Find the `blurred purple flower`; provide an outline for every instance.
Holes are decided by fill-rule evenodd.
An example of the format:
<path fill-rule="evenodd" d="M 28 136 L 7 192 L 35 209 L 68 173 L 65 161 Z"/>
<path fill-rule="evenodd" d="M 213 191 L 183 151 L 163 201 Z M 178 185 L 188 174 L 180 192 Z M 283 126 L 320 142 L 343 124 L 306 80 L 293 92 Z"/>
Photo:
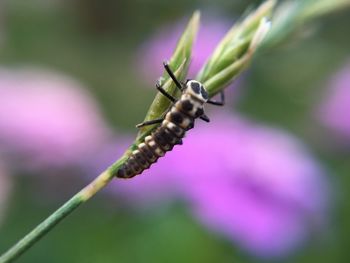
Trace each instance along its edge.
<path fill-rule="evenodd" d="M 166 27 L 161 29 L 143 45 L 137 55 L 137 63 L 144 79 L 148 80 L 152 83 L 162 75 L 163 69 L 162 62 L 170 58 L 185 27 L 185 23 L 181 22 L 175 25 Z M 191 65 L 189 71 L 189 77 L 195 77 L 207 59 L 221 39 L 229 29 L 231 24 L 221 19 L 212 19 L 201 25 L 197 38 L 195 41 L 193 49 Z"/>
<path fill-rule="evenodd" d="M 109 136 L 109 129 L 102 117 L 98 107 L 89 93 L 79 84 L 70 78 L 46 71 L 38 70 L 12 70 L 0 69 L 0 148 L 4 155 L 9 158 L 19 167 L 32 168 L 41 168 L 64 167 L 75 164 L 84 158 Z"/>
<path fill-rule="evenodd" d="M 176 147 L 146 173 L 120 186 L 119 182 L 114 186 L 119 189 L 119 194 L 134 198 L 134 201 L 143 202 L 149 197 L 153 200 L 155 196 L 159 199 L 167 199 L 170 193 L 174 196 L 185 197 L 193 209 L 195 215 L 208 227 L 222 233 L 238 243 L 245 249 L 258 256 L 272 257 L 286 255 L 302 243 L 311 232 L 318 229 L 325 221 L 328 197 L 327 184 L 322 170 L 307 152 L 299 141 L 279 130 L 256 125 L 244 120 L 225 115 L 221 116 L 212 116 L 212 122 L 208 124 L 198 123 L 198 127 L 189 133 L 181 147 Z"/>
<path fill-rule="evenodd" d="M 330 82 L 328 91 L 325 99 L 321 105 L 318 111 L 318 117 L 322 123 L 336 134 L 350 143 L 350 79 L 350 62 L 343 68 L 337 73 Z"/>
<path fill-rule="evenodd" d="M 7 170 L 2 162 L 0 160 L 0 225 L 5 215 L 5 211 L 8 199 L 12 186 L 11 182 L 10 177 L 7 172 Z"/>
<path fill-rule="evenodd" d="M 199 128 L 196 133 L 190 134 L 188 140 L 182 149 L 175 151 L 173 156 L 168 161 L 174 163 L 178 162 L 174 167 L 176 173 L 182 175 L 182 181 L 198 218 L 211 227 L 239 242 L 243 247 L 260 256 L 280 256 L 289 252 L 303 241 L 314 225 L 323 223 L 327 198 L 326 184 L 320 168 L 305 151 L 300 142 L 288 135 L 275 129 L 259 126 L 238 119 L 234 120 L 224 117 L 217 116 L 209 126 Z M 179 160 L 190 160 L 185 163 L 180 164 Z"/>

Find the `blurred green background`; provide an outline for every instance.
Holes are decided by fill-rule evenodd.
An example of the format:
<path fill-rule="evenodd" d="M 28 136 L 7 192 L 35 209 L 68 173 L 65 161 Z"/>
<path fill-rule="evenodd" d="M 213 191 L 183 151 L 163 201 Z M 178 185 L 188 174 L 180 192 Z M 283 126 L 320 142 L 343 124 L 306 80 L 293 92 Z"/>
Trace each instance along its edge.
<path fill-rule="evenodd" d="M 143 42 L 161 26 L 175 23 L 198 9 L 234 20 L 249 6 L 260 1 L 184 1 L 138 0 L 134 1 L 86 0 L 26 0 L 4 0 L 0 7 L 2 26 L 6 39 L 0 45 L 0 63 L 5 66 L 32 65 L 53 69 L 74 77 L 86 85 L 98 101 L 108 121 L 119 131 L 135 133 L 134 125 L 144 118 L 146 110 L 155 94 L 154 90 L 144 87 L 150 85 L 135 74 L 135 54 Z M 350 172 L 349 151 L 336 151 L 324 140 L 328 134 L 315 120 L 313 111 L 328 78 L 345 63 L 350 54 L 349 11 L 344 11 L 321 18 L 308 26 L 312 29 L 318 29 L 316 33 L 300 41 L 289 41 L 271 50 L 267 50 L 256 58 L 245 80 L 243 96 L 234 106 L 234 110 L 259 121 L 286 129 L 303 139 L 310 147 L 315 155 L 330 172 L 340 193 L 336 193 L 336 205 L 332 209 L 332 234 L 322 247 L 310 244 L 282 262 L 348 262 L 350 258 L 349 246 L 350 242 L 350 195 L 347 190 L 350 186 Z M 195 220 L 181 203 L 140 213 L 121 209 L 102 193 L 68 218 L 17 262 L 227 262 L 262 262 L 262 259 L 255 259 L 236 248 L 232 243 L 205 229 Z M 38 177 L 16 176 L 16 182 L 4 222 L 0 229 L 0 251 L 3 251 L 60 205 L 86 182 L 78 178 L 72 179 L 64 193 L 50 198 L 42 197 L 45 193 Z"/>

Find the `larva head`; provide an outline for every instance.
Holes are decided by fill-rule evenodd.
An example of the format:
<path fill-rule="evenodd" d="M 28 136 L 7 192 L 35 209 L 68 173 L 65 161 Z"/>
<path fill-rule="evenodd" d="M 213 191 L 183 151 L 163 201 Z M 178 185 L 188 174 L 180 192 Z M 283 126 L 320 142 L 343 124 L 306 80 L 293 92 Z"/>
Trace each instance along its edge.
<path fill-rule="evenodd" d="M 188 80 L 186 84 L 186 88 L 185 93 L 189 94 L 193 97 L 194 97 L 198 100 L 204 103 L 209 99 L 208 93 L 204 87 L 201 83 L 195 80 Z"/>

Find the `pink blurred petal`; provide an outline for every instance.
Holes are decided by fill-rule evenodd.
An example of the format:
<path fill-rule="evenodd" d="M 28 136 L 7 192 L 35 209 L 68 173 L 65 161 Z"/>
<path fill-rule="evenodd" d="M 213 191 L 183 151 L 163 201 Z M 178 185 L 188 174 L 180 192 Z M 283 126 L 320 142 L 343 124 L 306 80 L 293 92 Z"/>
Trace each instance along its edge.
<path fill-rule="evenodd" d="M 337 72 L 331 80 L 323 102 L 318 110 L 318 117 L 322 123 L 337 135 L 341 139 L 349 144 L 350 140 L 350 120 L 349 116 L 350 112 L 350 62 L 342 68 L 339 72 Z"/>
<path fill-rule="evenodd" d="M 327 220 L 327 209 L 329 200 L 328 184 L 323 171 L 307 151 L 301 142 L 281 130 L 265 127 L 228 114 L 210 116 L 213 121 L 209 123 L 197 123 L 195 129 L 190 131 L 184 140 L 184 145 L 176 147 L 157 163 L 154 167 L 137 178 L 123 182 L 114 189 L 127 200 L 137 202 L 167 200 L 175 195 L 188 201 L 191 205 L 195 216 L 211 229 L 216 230 L 234 241 L 248 251 L 258 256 L 269 257 L 279 257 L 290 253 L 303 243 L 310 234 L 324 225 Z"/>
<path fill-rule="evenodd" d="M 231 238 L 256 255 L 270 257 L 285 255 L 300 245 L 313 230 L 314 225 L 320 225 L 326 220 L 327 192 L 327 185 L 322 170 L 306 151 L 300 142 L 289 135 L 276 129 L 259 126 L 237 118 L 214 116 L 210 125 L 203 124 L 187 136 L 186 144 L 167 159 L 168 164 L 173 166 L 181 176 L 184 188 L 198 218 L 210 227 L 217 230 Z M 186 160 L 181 165 L 178 160 Z"/>
<path fill-rule="evenodd" d="M 67 77 L 52 72 L 31 69 L 13 70 L 0 69 L 0 145 L 5 154 L 15 156 L 14 162 L 19 166 L 24 162 L 27 167 L 59 167 L 74 164 L 90 152 L 109 136 L 109 128 L 102 116 L 98 106 L 90 94 L 77 82 Z"/>

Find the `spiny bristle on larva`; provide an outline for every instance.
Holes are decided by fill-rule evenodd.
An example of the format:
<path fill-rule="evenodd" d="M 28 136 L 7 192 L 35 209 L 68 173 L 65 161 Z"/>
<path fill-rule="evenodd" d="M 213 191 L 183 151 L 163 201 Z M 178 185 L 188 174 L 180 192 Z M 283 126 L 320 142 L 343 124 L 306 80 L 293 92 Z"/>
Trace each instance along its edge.
<path fill-rule="evenodd" d="M 142 167 L 141 167 L 137 164 L 135 164 L 131 166 L 131 168 L 134 172 L 132 173 L 135 174 L 135 175 L 141 173 L 143 171 Z"/>
<path fill-rule="evenodd" d="M 178 110 L 178 109 L 174 107 L 166 114 L 165 119 L 177 126 L 187 131 L 188 130 L 192 128 L 193 128 L 194 122 L 194 118 L 190 117 L 187 115 Z"/>
<path fill-rule="evenodd" d="M 127 160 L 127 161 L 125 165 L 129 167 L 133 170 L 136 171 L 140 169 L 141 168 L 136 160 L 133 155 Z"/>
<path fill-rule="evenodd" d="M 173 108 L 170 112 L 172 120 L 172 122 L 173 122 L 178 125 L 182 128 L 186 130 L 192 129 L 194 126 L 194 118 L 187 115 L 180 111 L 175 107 L 173 107 Z M 178 121 L 179 121 L 179 123 L 175 122 Z"/>
<path fill-rule="evenodd" d="M 151 150 L 147 144 L 143 143 L 141 143 L 138 147 L 138 148 L 144 155 L 145 157 L 146 155 L 147 160 L 151 163 L 155 162 L 158 158 L 158 156 L 154 154 L 152 150 Z"/>
<path fill-rule="evenodd" d="M 119 178 L 128 178 L 126 176 L 126 172 L 124 166 L 122 166 L 122 168 L 121 166 L 117 172 L 116 176 Z"/>
<path fill-rule="evenodd" d="M 160 148 L 157 144 L 156 142 L 151 135 L 145 138 L 145 143 L 150 147 L 151 151 L 157 155 L 159 157 L 163 157 L 165 155 L 165 151 Z"/>
<path fill-rule="evenodd" d="M 166 119 L 165 119 L 162 124 L 163 127 L 165 127 L 173 134 L 177 137 L 179 138 L 183 138 L 185 134 L 185 130 L 171 122 Z"/>
<path fill-rule="evenodd" d="M 173 145 L 182 144 L 182 140 L 176 136 L 166 127 L 160 127 L 158 132 L 159 132 L 160 135 L 165 138 L 165 140 L 169 143 L 167 144 Z"/>
<path fill-rule="evenodd" d="M 165 153 L 160 147 L 156 147 L 158 148 L 155 148 L 155 152 L 159 157 L 163 157 L 165 154 Z"/>
<path fill-rule="evenodd" d="M 124 166 L 125 172 L 127 177 L 129 177 L 133 176 L 134 172 L 131 168 L 131 167 L 126 164 Z"/>
<path fill-rule="evenodd" d="M 155 141 L 158 145 L 161 148 L 166 152 L 171 151 L 178 140 L 174 135 L 170 134 L 171 133 L 165 130 L 167 129 L 162 127 L 158 129 L 153 136 Z"/>
<path fill-rule="evenodd" d="M 149 167 L 149 163 L 147 159 L 143 154 L 141 151 L 137 150 L 133 151 L 133 157 L 138 164 L 143 168 L 145 169 Z"/>

